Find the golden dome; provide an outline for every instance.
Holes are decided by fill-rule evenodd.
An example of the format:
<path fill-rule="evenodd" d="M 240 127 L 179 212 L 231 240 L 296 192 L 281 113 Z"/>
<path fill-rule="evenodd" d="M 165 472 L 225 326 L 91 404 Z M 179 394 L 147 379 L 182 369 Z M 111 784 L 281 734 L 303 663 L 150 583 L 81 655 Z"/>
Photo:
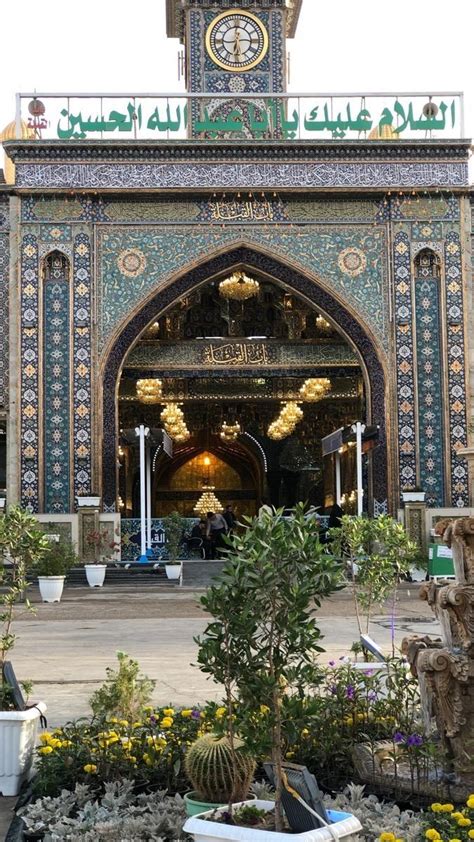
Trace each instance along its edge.
<path fill-rule="evenodd" d="M 369 140 L 395 140 L 400 139 L 400 135 L 395 131 L 393 126 L 388 125 L 384 125 L 381 127 L 377 125 L 375 128 L 373 128 L 368 137 Z"/>
<path fill-rule="evenodd" d="M 13 121 L 6 126 L 0 134 L 0 143 L 11 140 L 19 139 L 23 140 L 30 139 L 34 139 L 35 135 L 34 129 L 28 127 L 26 122 L 22 120 L 20 124 L 21 132 L 20 138 L 17 138 L 16 127 L 16 121 Z M 4 158 L 4 171 L 5 179 L 7 184 L 15 184 L 15 166 L 5 153 Z"/>

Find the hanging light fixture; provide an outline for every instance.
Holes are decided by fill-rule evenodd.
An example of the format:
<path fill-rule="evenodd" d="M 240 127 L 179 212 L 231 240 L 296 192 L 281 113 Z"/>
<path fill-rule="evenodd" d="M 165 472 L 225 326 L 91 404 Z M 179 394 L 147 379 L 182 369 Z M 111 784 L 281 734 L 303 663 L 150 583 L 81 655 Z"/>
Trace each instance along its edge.
<path fill-rule="evenodd" d="M 162 394 L 162 380 L 155 378 L 150 378 L 148 379 L 139 379 L 136 383 L 136 394 L 138 399 L 145 404 L 155 404 L 161 402 Z"/>
<path fill-rule="evenodd" d="M 318 329 L 325 333 L 329 333 L 333 331 L 332 325 L 321 315 L 316 316 L 316 325 Z"/>
<path fill-rule="evenodd" d="M 326 396 L 331 389 L 331 381 L 327 378 L 310 378 L 305 381 L 300 390 L 301 399 L 308 402 L 315 402 L 320 400 Z"/>
<path fill-rule="evenodd" d="M 190 433 L 186 425 L 183 412 L 177 404 L 173 403 L 168 403 L 160 414 L 160 418 L 163 423 L 164 428 L 168 435 L 175 441 L 182 444 L 190 438 Z"/>
<path fill-rule="evenodd" d="M 274 440 L 282 440 L 292 434 L 297 424 L 303 419 L 304 413 L 297 403 L 293 401 L 289 401 L 283 404 L 278 418 L 269 425 L 267 432 L 268 437 Z"/>
<path fill-rule="evenodd" d="M 242 271 L 237 271 L 219 284 L 219 291 L 222 296 L 228 299 L 239 301 L 244 301 L 258 294 L 259 288 L 259 282 L 248 276 Z"/>
<path fill-rule="evenodd" d="M 202 493 L 197 503 L 194 507 L 196 514 L 202 517 L 206 515 L 209 512 L 219 513 L 223 511 L 223 507 L 219 500 L 214 493 L 216 487 L 209 485 L 204 485 L 202 488 Z"/>
<path fill-rule="evenodd" d="M 236 422 L 232 424 L 228 424 L 225 420 L 222 424 L 221 429 L 219 434 L 221 439 L 224 441 L 235 441 L 241 433 L 241 428 L 240 423 Z"/>

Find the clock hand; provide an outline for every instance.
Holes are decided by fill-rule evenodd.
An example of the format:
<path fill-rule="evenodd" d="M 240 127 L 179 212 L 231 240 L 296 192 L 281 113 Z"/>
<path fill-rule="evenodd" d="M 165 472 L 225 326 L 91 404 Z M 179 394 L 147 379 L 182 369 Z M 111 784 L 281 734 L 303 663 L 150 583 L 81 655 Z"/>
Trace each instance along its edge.
<path fill-rule="evenodd" d="M 236 27 L 235 33 L 235 37 L 233 51 L 234 56 L 236 57 L 238 61 L 242 61 L 242 55 L 240 39 L 240 30 Z"/>

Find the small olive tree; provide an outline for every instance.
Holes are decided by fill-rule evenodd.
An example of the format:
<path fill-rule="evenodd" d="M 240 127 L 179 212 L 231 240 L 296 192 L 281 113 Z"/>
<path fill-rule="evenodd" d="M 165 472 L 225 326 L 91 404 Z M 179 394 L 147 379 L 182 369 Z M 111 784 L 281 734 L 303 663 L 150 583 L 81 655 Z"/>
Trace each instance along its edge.
<path fill-rule="evenodd" d="M 276 785 L 275 804 L 276 829 L 281 832 L 283 819 L 281 801 L 283 785 L 283 700 L 291 692 L 302 692 L 314 675 L 315 657 L 321 650 L 321 634 L 313 615 L 323 599 L 337 589 L 341 578 L 341 566 L 320 543 L 318 531 L 314 518 L 308 519 L 303 505 L 298 505 L 289 517 L 285 517 L 282 510 L 272 512 L 263 510 L 254 520 L 246 519 L 246 529 L 229 540 L 228 560 L 218 581 L 201 600 L 203 606 L 213 617 L 199 643 L 198 661 L 202 670 L 225 687 L 228 710 L 229 739 L 233 742 L 233 705 L 238 700 L 243 722 L 239 731 L 251 750 L 252 721 L 258 711 L 265 710 L 271 734 L 271 752 L 275 770 Z M 246 734 L 246 719 L 250 727 Z"/>
<path fill-rule="evenodd" d="M 344 515 L 341 521 L 341 526 L 330 530 L 329 539 L 332 552 L 344 561 L 349 571 L 356 616 L 360 634 L 369 632 L 372 612 L 374 607 L 381 606 L 390 596 L 395 600 L 399 579 L 407 570 L 419 551 L 416 545 L 409 539 L 403 526 L 387 514 L 372 519 L 362 516 L 355 517 Z"/>
<path fill-rule="evenodd" d="M 22 601 L 28 611 L 31 607 L 29 602 L 25 597 L 28 571 L 46 555 L 50 548 L 49 542 L 41 530 L 35 517 L 16 506 L 9 508 L 5 515 L 0 516 L 0 584 L 2 591 L 0 598 L 0 708 L 8 707 L 10 691 L 4 677 L 4 667 L 8 652 L 12 649 L 15 643 L 15 636 L 12 630 L 16 608 Z"/>

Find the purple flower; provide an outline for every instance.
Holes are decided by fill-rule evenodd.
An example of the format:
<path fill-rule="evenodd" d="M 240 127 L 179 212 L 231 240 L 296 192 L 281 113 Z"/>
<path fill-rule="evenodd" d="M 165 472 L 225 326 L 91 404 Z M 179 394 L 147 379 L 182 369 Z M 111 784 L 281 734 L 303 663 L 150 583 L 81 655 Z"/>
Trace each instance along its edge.
<path fill-rule="evenodd" d="M 405 741 L 405 736 L 402 732 L 398 731 L 396 731 L 393 735 L 393 741 L 396 743 L 401 743 Z"/>
<path fill-rule="evenodd" d="M 193 709 L 191 714 L 191 718 L 196 719 L 200 719 L 200 712 L 201 711 Z"/>
<path fill-rule="evenodd" d="M 376 701 L 378 697 L 376 692 L 372 690 L 368 694 L 368 699 L 371 703 L 372 702 Z"/>
<path fill-rule="evenodd" d="M 350 685 L 349 684 L 346 688 L 346 697 L 352 701 L 355 697 L 355 691 L 354 686 Z"/>
<path fill-rule="evenodd" d="M 407 746 L 410 747 L 416 747 L 422 745 L 423 741 L 423 737 L 421 735 L 417 734 L 413 734 L 407 737 Z"/>
<path fill-rule="evenodd" d="M 336 695 L 337 693 L 337 685 L 333 685 L 330 687 L 330 691 L 332 695 Z"/>
<path fill-rule="evenodd" d="M 332 660 L 328 662 L 330 667 L 334 667 L 335 666 L 335 662 L 336 661 Z"/>
<path fill-rule="evenodd" d="M 151 715 L 150 718 L 150 723 L 154 725 L 157 721 L 157 718 L 153 715 Z"/>
<path fill-rule="evenodd" d="M 370 677 L 374 675 L 374 670 L 368 669 L 370 670 L 365 670 L 364 673 L 366 676 Z"/>

